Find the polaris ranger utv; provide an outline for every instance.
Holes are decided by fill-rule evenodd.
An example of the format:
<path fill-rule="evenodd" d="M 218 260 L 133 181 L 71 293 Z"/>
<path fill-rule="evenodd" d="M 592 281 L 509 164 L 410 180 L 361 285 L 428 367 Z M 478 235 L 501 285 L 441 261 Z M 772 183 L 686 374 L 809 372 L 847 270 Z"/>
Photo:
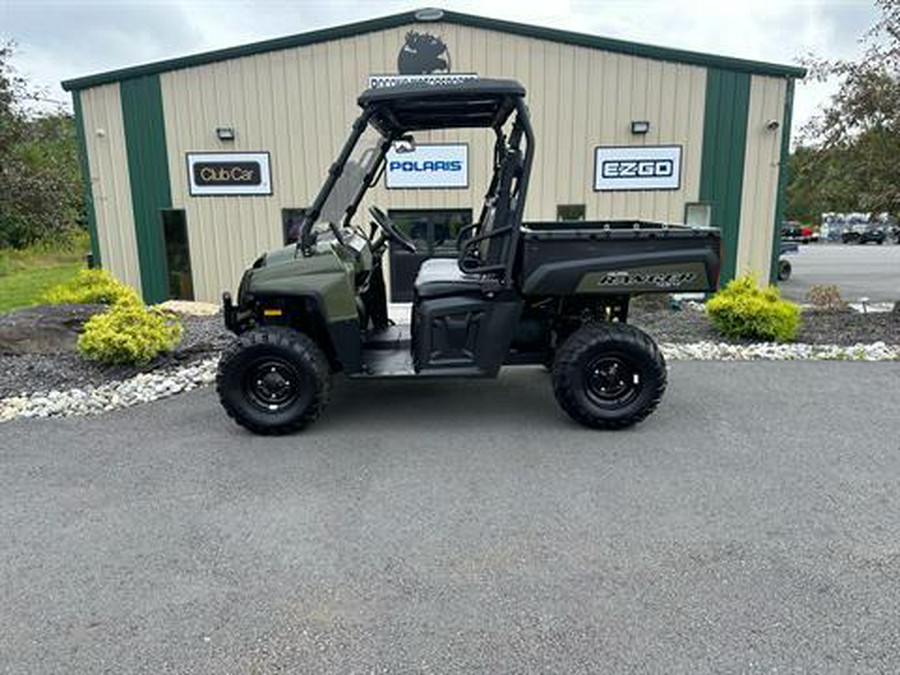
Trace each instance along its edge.
<path fill-rule="evenodd" d="M 300 430 L 316 420 L 328 402 L 331 374 L 340 372 L 349 378 L 495 377 L 503 365 L 543 365 L 551 368 L 553 389 L 560 406 L 575 420 L 593 428 L 619 429 L 642 421 L 658 404 L 666 386 L 666 365 L 651 337 L 626 323 L 631 294 L 709 291 L 718 287 L 720 236 L 717 229 L 632 221 L 522 224 L 535 150 L 535 141 L 521 85 L 514 81 L 481 79 L 450 85 L 404 86 L 367 90 L 357 99 L 362 112 L 302 224 L 297 244 L 262 255 L 242 277 L 235 302 L 227 292 L 223 295 L 225 323 L 239 337 L 221 358 L 216 384 L 224 410 L 240 424 L 256 433 L 277 434 Z M 410 325 L 393 325 L 389 317 L 381 260 L 389 243 L 415 253 L 415 246 L 384 211 L 373 204 L 369 231 L 352 222 L 368 189 L 378 182 L 389 148 L 401 152 L 414 147 L 413 132 L 451 128 L 482 128 L 494 131 L 493 175 L 477 222 L 459 233 L 457 259 L 426 259 L 415 281 Z"/>

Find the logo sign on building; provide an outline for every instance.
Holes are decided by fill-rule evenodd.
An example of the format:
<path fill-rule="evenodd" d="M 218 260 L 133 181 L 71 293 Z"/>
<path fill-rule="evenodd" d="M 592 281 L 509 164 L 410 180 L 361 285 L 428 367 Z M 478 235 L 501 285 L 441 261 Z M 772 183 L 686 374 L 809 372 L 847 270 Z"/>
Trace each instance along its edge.
<path fill-rule="evenodd" d="M 239 152 L 237 153 L 187 153 L 187 165 L 190 194 L 194 196 L 252 195 L 272 195 L 269 152 Z"/>
<path fill-rule="evenodd" d="M 629 147 L 598 147 L 595 151 L 594 191 L 646 190 L 676 190 L 680 188 L 682 146 L 631 146 Z"/>
<path fill-rule="evenodd" d="M 393 148 L 387 154 L 385 176 L 386 187 L 390 189 L 443 188 L 468 188 L 468 144 L 424 144 L 416 146 L 414 150 L 404 152 Z"/>
<path fill-rule="evenodd" d="M 468 80 L 479 79 L 475 73 L 452 73 L 449 49 L 441 37 L 426 32 L 408 31 L 398 54 L 397 63 L 397 74 L 369 75 L 368 88 L 380 88 L 411 84 L 457 84 Z"/>

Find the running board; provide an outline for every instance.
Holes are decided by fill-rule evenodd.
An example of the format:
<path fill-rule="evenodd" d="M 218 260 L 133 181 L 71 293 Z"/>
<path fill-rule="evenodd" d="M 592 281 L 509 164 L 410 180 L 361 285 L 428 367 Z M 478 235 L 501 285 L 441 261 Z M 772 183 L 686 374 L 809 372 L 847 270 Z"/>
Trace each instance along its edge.
<path fill-rule="evenodd" d="M 392 325 L 382 330 L 374 331 L 369 331 L 364 335 L 362 346 L 364 350 L 395 350 L 404 348 L 408 351 L 411 344 L 411 330 L 409 325 Z"/>
<path fill-rule="evenodd" d="M 408 345 L 392 348 L 383 346 L 377 347 L 366 347 L 362 354 L 362 371 L 347 375 L 352 379 L 414 378 L 435 378 L 458 377 L 463 378 L 486 377 L 485 373 L 476 367 L 472 366 L 458 367 L 434 368 L 416 372 L 411 352 Z"/>

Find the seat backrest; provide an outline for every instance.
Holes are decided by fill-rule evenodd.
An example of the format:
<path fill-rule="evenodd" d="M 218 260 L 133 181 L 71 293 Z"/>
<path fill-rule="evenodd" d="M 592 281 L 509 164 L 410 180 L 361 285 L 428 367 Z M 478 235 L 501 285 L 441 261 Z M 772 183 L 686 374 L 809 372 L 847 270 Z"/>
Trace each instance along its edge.
<path fill-rule="evenodd" d="M 522 163 L 521 154 L 518 150 L 511 150 L 506 153 L 499 170 L 499 177 L 496 194 L 493 198 L 493 202 L 486 210 L 485 216 L 479 228 L 478 236 L 488 236 L 479 245 L 479 256 L 483 266 L 505 265 L 513 235 L 512 230 L 503 230 L 511 225 L 510 217 L 513 212 L 513 199 L 518 197 L 518 178 L 521 172 Z"/>

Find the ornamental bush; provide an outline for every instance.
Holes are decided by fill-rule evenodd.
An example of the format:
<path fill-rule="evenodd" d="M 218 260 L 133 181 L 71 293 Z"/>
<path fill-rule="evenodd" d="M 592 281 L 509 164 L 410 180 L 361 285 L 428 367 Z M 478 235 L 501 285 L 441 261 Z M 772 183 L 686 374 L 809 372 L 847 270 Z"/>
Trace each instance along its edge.
<path fill-rule="evenodd" d="M 77 340 L 78 349 L 85 357 L 109 364 L 126 365 L 145 365 L 160 353 L 171 350 L 181 339 L 181 325 L 175 315 L 156 308 L 148 309 L 138 302 L 125 301 L 114 305 L 104 313 L 93 316 L 85 323 L 83 332 Z"/>
<path fill-rule="evenodd" d="M 716 329 L 726 337 L 755 339 L 782 342 L 793 341 L 800 326 L 800 307 L 794 303 L 781 299 L 779 289 L 773 285 L 762 289 L 751 274 L 747 274 L 731 281 L 728 285 L 713 296 L 706 304 L 707 313 Z"/>
<path fill-rule="evenodd" d="M 137 292 L 131 287 L 119 281 L 109 271 L 97 269 L 83 269 L 70 281 L 50 289 L 41 299 L 50 304 L 104 304 L 113 305 L 124 302 L 131 304 L 140 304 Z"/>

